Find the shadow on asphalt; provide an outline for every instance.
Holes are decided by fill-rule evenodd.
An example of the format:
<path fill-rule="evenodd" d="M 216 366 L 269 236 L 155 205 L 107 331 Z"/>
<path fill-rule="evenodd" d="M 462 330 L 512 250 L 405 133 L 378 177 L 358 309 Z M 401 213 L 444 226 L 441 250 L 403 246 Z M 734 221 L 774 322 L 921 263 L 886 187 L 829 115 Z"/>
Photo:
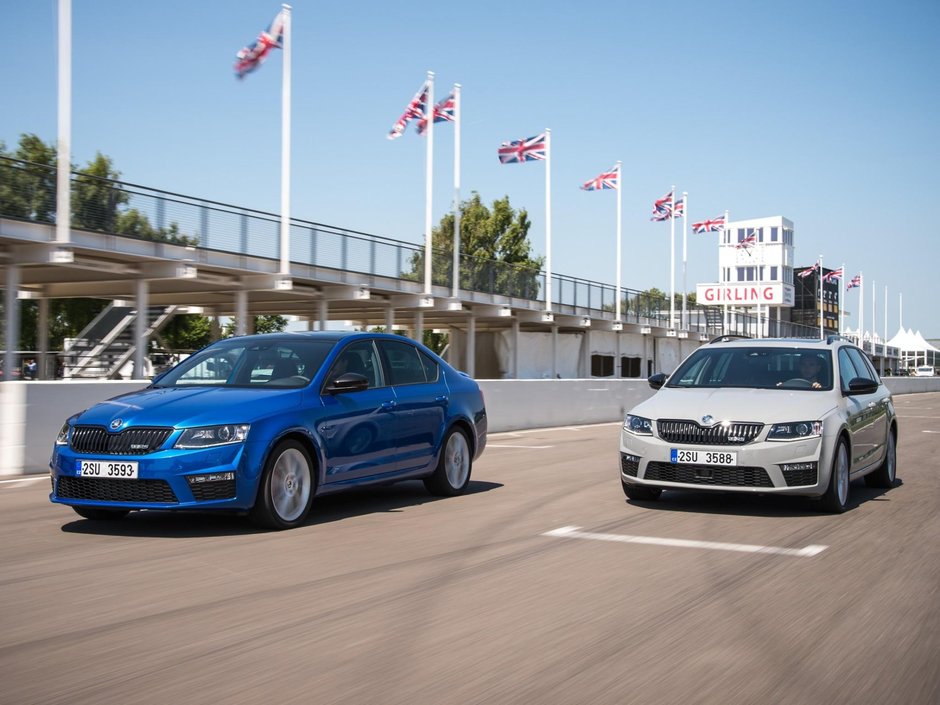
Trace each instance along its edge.
<path fill-rule="evenodd" d="M 730 492 L 698 492 L 693 490 L 677 491 L 665 490 L 657 501 L 625 500 L 629 505 L 662 511 L 768 517 L 790 517 L 826 514 L 819 507 L 819 501 L 808 497 L 776 495 L 766 495 Z M 866 502 L 873 501 L 888 501 L 890 497 L 887 493 L 903 484 L 901 480 L 897 479 L 892 489 L 868 487 L 862 479 L 851 482 L 846 512 L 850 512 Z"/>
<path fill-rule="evenodd" d="M 119 520 L 101 521 L 78 518 L 63 525 L 60 530 L 67 533 L 132 537 L 191 538 L 275 533 L 253 526 L 244 514 L 220 511 L 171 511 L 149 510 L 131 512 L 127 517 Z M 298 528 L 330 523 L 375 513 L 392 513 L 423 504 L 452 500 L 456 498 L 430 496 L 420 481 L 405 481 L 396 484 L 351 490 L 314 499 L 311 511 L 304 525 Z M 471 481 L 463 496 L 470 496 L 501 488 L 502 483 Z"/>

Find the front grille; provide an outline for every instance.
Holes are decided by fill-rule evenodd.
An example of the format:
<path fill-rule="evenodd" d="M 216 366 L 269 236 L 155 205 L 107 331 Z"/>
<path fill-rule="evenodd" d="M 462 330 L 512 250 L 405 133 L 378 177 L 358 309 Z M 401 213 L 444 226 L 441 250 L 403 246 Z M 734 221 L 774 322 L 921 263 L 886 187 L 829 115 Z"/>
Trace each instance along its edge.
<path fill-rule="evenodd" d="M 625 455 L 621 454 L 621 465 L 623 473 L 633 477 L 636 477 L 638 473 L 639 463 L 638 461 L 631 461 Z"/>
<path fill-rule="evenodd" d="M 682 465 L 665 462 L 649 462 L 643 479 L 693 484 L 732 486 L 761 487 L 773 487 L 773 483 L 763 467 L 737 466 L 733 467 L 698 465 Z"/>
<path fill-rule="evenodd" d="M 70 442 L 70 447 L 74 452 L 104 455 L 140 455 L 156 452 L 174 430 L 170 428 L 130 428 L 118 433 L 108 432 L 105 428 L 96 426 L 77 426 L 72 431 Z"/>
<path fill-rule="evenodd" d="M 658 436 L 666 442 L 696 445 L 743 445 L 752 441 L 759 435 L 763 428 L 762 423 L 734 422 L 727 425 L 720 424 L 708 427 L 704 427 L 691 420 L 675 420 L 668 419 L 656 421 Z"/>
<path fill-rule="evenodd" d="M 62 476 L 58 478 L 56 495 L 62 499 L 76 499 L 102 501 L 136 503 L 158 503 L 169 504 L 178 503 L 178 499 L 169 484 L 163 480 L 151 480 L 77 477 Z"/>
<path fill-rule="evenodd" d="M 782 471 L 787 486 L 794 486 L 815 485 L 817 482 L 817 467 L 809 469 L 794 471 Z"/>
<path fill-rule="evenodd" d="M 230 499 L 236 497 L 236 483 L 234 479 L 223 481 L 205 482 L 189 486 L 196 501 L 204 501 Z"/>

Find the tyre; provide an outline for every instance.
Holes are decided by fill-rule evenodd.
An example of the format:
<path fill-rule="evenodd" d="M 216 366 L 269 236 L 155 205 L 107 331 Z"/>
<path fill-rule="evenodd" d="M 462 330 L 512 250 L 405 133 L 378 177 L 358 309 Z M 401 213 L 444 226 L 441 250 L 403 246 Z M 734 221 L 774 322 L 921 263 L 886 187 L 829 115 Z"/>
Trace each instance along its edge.
<path fill-rule="evenodd" d="M 840 438 L 834 456 L 827 490 L 821 498 L 821 507 L 824 511 L 832 513 L 841 513 L 845 511 L 849 493 L 849 465 L 848 450 L 846 442 Z"/>
<path fill-rule="evenodd" d="M 662 492 L 662 488 L 643 486 L 625 482 L 621 480 L 623 491 L 626 497 L 633 500 L 648 501 L 653 501 L 658 500 Z"/>
<path fill-rule="evenodd" d="M 72 509 L 80 516 L 86 519 L 100 521 L 112 521 L 125 518 L 129 514 L 129 510 L 120 510 L 86 507 L 73 506 Z"/>
<path fill-rule="evenodd" d="M 265 465 L 255 503 L 249 514 L 250 519 L 255 525 L 265 528 L 280 530 L 292 528 L 303 523 L 309 512 L 315 489 L 315 478 L 312 461 L 308 452 L 302 444 L 293 440 L 287 440 L 278 444 L 270 455 Z"/>
<path fill-rule="evenodd" d="M 453 496 L 461 494 L 466 490 L 470 480 L 472 461 L 470 446 L 465 432 L 457 427 L 450 429 L 442 445 L 442 449 L 436 469 L 432 475 L 424 479 L 425 488 L 432 494 L 438 496 Z"/>
<path fill-rule="evenodd" d="M 870 487 L 885 488 L 889 488 L 893 486 L 896 478 L 896 443 L 895 434 L 889 430 L 886 446 L 886 454 L 883 463 L 879 468 L 865 476 L 865 482 Z"/>

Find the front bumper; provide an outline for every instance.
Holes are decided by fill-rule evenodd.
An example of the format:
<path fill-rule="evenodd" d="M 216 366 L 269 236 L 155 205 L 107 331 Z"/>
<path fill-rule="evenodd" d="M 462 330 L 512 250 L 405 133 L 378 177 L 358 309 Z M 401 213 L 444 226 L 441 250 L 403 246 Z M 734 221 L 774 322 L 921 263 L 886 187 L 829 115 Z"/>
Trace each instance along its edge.
<path fill-rule="evenodd" d="M 50 463 L 52 486 L 50 501 L 67 505 L 123 509 L 220 509 L 245 510 L 253 505 L 257 486 L 257 474 L 250 469 L 261 466 L 251 458 L 264 450 L 251 442 L 203 449 L 167 449 L 144 455 L 103 455 L 75 452 L 67 446 L 55 446 Z M 139 476 L 135 479 L 81 477 L 79 471 L 80 460 L 119 461 L 137 461 Z"/>
<path fill-rule="evenodd" d="M 621 478 L 624 483 L 668 489 L 710 490 L 816 496 L 824 493 L 829 481 L 829 459 L 825 457 L 823 437 L 784 442 L 758 440 L 741 446 L 686 445 L 666 442 L 654 436 L 640 436 L 621 430 L 620 460 Z M 700 458 L 709 452 L 719 453 L 736 452 L 737 465 L 680 464 L 672 461 L 672 449 L 699 451 Z M 798 467 L 785 470 L 784 465 L 793 465 Z"/>

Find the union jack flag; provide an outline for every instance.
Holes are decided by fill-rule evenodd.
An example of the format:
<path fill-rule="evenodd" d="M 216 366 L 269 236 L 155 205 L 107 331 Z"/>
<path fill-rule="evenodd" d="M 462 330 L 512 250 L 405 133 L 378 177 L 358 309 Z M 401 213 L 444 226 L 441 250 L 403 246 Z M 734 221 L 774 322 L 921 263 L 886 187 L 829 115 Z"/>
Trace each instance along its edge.
<path fill-rule="evenodd" d="M 237 60 L 234 66 L 236 76 L 240 79 L 260 66 L 273 48 L 282 48 L 283 40 L 284 21 L 283 10 L 278 12 L 268 28 L 260 33 L 256 41 L 237 52 L 236 56 Z"/>
<path fill-rule="evenodd" d="M 401 116 L 387 135 L 388 139 L 392 140 L 401 136 L 404 132 L 409 122 L 414 119 L 421 120 L 425 118 L 429 88 L 427 80 L 411 100 Z"/>
<path fill-rule="evenodd" d="M 756 230 L 751 234 L 745 237 L 735 245 L 736 249 L 743 249 L 748 250 L 757 243 L 757 232 Z"/>
<path fill-rule="evenodd" d="M 615 190 L 619 188 L 620 169 L 619 164 L 615 166 L 583 184 L 580 188 L 586 191 L 608 190 L 611 189 Z"/>
<path fill-rule="evenodd" d="M 823 276 L 823 280 L 826 282 L 830 282 L 834 280 L 840 280 L 843 276 L 843 268 L 839 266 L 839 268 L 831 271 Z"/>
<path fill-rule="evenodd" d="M 819 265 L 818 260 L 815 264 L 810 267 L 806 268 L 796 274 L 803 279 L 807 277 L 819 270 Z"/>
<path fill-rule="evenodd" d="M 434 106 L 434 122 L 437 123 L 446 121 L 455 122 L 455 98 L 453 93 L 452 93 Z M 427 128 L 427 121 L 426 117 L 422 117 L 419 121 L 417 127 L 418 134 L 424 134 Z"/>
<path fill-rule="evenodd" d="M 673 217 L 676 218 L 684 217 L 685 213 L 684 209 L 685 207 L 685 197 L 678 199 L 675 203 L 673 211 Z"/>
<path fill-rule="evenodd" d="M 861 286 L 862 282 L 862 278 L 861 274 L 857 274 L 847 283 L 846 288 L 847 291 Z"/>
<path fill-rule="evenodd" d="M 713 219 L 708 219 L 704 221 L 697 222 L 692 224 L 692 228 L 693 232 L 698 234 L 710 232 L 719 232 L 724 230 L 725 222 L 725 216 L 721 215 Z"/>
<path fill-rule="evenodd" d="M 669 192 L 659 199 L 654 202 L 652 214 L 650 220 L 658 222 L 668 220 L 672 217 L 673 205 L 673 192 Z"/>
<path fill-rule="evenodd" d="M 516 163 L 546 159 L 546 136 L 544 132 L 536 136 L 502 143 L 498 150 L 499 161 L 503 164 Z"/>

